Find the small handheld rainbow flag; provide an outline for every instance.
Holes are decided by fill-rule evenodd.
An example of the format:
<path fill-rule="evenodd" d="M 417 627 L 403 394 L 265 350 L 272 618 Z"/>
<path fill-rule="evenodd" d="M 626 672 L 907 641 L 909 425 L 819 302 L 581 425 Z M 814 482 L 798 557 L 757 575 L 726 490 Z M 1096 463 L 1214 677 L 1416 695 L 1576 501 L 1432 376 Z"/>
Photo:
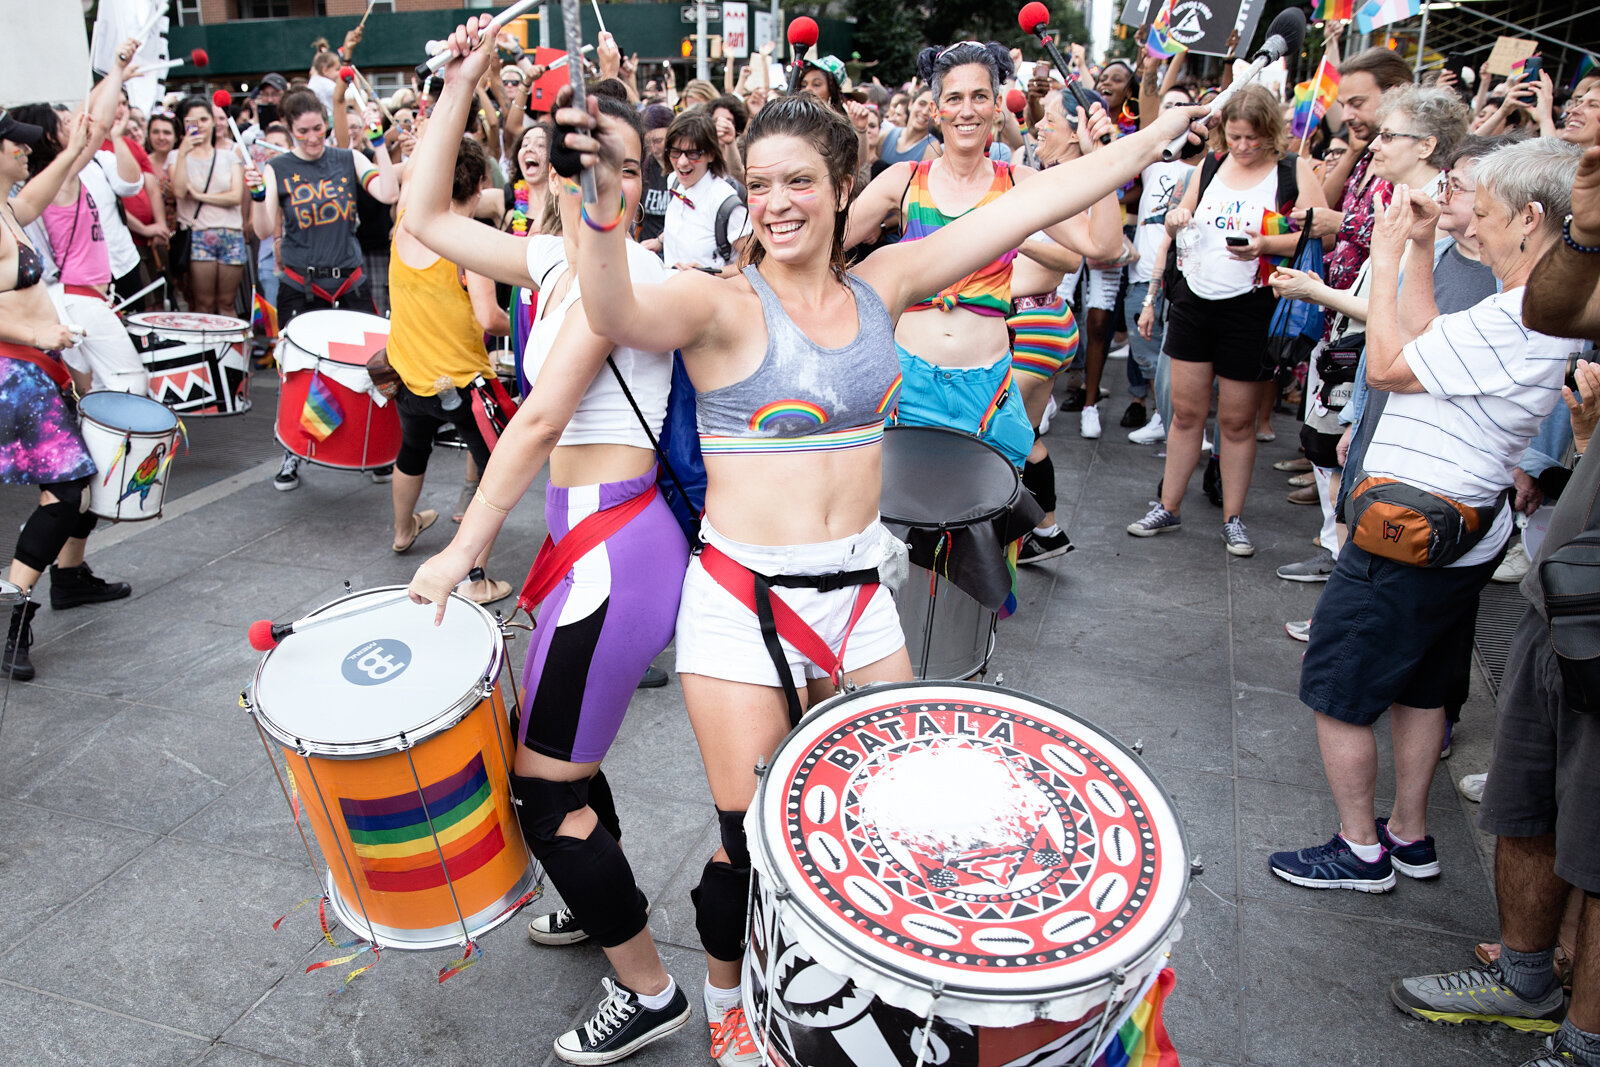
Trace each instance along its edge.
<path fill-rule="evenodd" d="M 259 290 L 255 294 L 252 317 L 252 330 L 259 330 L 264 337 L 269 339 L 276 338 L 278 334 L 277 314 L 272 304 L 268 303 L 263 294 Z"/>
<path fill-rule="evenodd" d="M 326 440 L 342 424 L 344 414 L 340 405 L 320 375 L 313 375 L 300 419 L 301 428 L 311 437 L 319 441 Z"/>
<path fill-rule="evenodd" d="M 1295 109 L 1292 122 L 1291 137 L 1297 139 L 1304 138 L 1321 120 L 1338 95 L 1340 76 L 1336 67 L 1324 56 L 1313 79 L 1295 86 Z"/>
<path fill-rule="evenodd" d="M 1593 56 L 1585 54 L 1581 59 L 1578 65 L 1569 85 L 1569 91 L 1574 89 L 1581 80 L 1596 70 L 1597 62 Z"/>
<path fill-rule="evenodd" d="M 1275 236 L 1287 234 L 1292 232 L 1291 220 L 1280 214 L 1266 208 L 1263 213 L 1263 220 L 1260 231 L 1263 236 Z M 1263 255 L 1258 259 L 1258 284 L 1265 287 L 1276 267 L 1287 264 L 1292 257 L 1284 256 Z"/>
<path fill-rule="evenodd" d="M 1164 0 L 1149 28 L 1146 41 L 1146 48 L 1150 56 L 1159 58 L 1175 56 L 1187 50 L 1187 46 L 1176 40 L 1172 35 L 1171 14 L 1172 0 Z"/>
<path fill-rule="evenodd" d="M 1353 15 L 1354 0 L 1318 0 L 1316 8 L 1312 16 L 1313 21 L 1350 21 Z"/>
<path fill-rule="evenodd" d="M 1178 1054 L 1165 1029 L 1162 1014 L 1163 1001 L 1176 982 L 1172 967 L 1165 967 L 1152 976 L 1132 1010 L 1125 1015 L 1121 1024 L 1092 1061 L 1089 1067 L 1179 1067 Z"/>

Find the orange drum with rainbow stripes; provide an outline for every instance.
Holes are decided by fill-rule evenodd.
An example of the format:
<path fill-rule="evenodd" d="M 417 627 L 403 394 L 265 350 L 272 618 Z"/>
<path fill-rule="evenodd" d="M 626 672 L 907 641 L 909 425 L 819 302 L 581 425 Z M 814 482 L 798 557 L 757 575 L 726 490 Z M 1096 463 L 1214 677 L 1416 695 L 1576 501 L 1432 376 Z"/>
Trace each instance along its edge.
<path fill-rule="evenodd" d="M 328 898 L 339 920 L 358 935 L 386 947 L 425 949 L 463 943 L 509 919 L 540 885 L 543 874 L 526 849 L 508 788 L 513 741 L 499 682 L 505 659 L 500 626 L 483 608 L 452 595 L 442 627 L 433 626 L 434 609 L 409 603 L 402 587 L 356 593 L 315 611 L 261 661 L 248 702 L 262 730 L 281 746 L 293 786 L 297 816 L 312 826 L 325 861 Z"/>

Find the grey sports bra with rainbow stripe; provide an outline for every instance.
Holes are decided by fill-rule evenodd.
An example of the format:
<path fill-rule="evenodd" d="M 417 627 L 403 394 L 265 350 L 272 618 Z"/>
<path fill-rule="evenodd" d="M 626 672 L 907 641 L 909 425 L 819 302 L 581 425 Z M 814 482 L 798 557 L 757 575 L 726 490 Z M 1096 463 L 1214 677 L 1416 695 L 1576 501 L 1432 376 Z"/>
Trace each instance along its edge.
<path fill-rule="evenodd" d="M 704 455 L 801 453 L 855 448 L 881 441 L 885 418 L 893 411 L 902 383 L 890 316 L 874 289 L 853 275 L 846 275 L 855 297 L 859 328 L 855 338 L 839 349 L 814 344 L 793 322 L 754 265 L 742 270 L 760 299 L 769 339 L 762 363 L 750 376 L 731 385 L 697 394 L 697 425 Z"/>

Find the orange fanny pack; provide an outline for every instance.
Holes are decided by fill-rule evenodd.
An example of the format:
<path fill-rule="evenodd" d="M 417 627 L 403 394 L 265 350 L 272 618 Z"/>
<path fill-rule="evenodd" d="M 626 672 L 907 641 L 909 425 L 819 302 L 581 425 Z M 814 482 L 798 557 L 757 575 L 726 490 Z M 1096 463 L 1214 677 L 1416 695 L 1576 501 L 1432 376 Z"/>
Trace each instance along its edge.
<path fill-rule="evenodd" d="M 1366 476 L 1355 485 L 1346 500 L 1345 517 L 1352 542 L 1370 554 L 1414 566 L 1434 568 L 1447 566 L 1463 557 L 1488 532 L 1505 496 L 1492 507 L 1473 507 L 1394 479 Z"/>

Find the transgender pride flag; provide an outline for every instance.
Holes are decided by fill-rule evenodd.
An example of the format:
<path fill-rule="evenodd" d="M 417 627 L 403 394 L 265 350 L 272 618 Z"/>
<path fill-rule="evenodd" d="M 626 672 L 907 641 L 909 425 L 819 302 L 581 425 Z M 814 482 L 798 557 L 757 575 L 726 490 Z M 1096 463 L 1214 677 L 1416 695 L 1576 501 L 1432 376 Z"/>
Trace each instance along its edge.
<path fill-rule="evenodd" d="M 1382 27 L 1420 14 L 1422 0 L 1370 0 L 1355 10 L 1355 21 L 1358 32 L 1365 34 Z"/>

